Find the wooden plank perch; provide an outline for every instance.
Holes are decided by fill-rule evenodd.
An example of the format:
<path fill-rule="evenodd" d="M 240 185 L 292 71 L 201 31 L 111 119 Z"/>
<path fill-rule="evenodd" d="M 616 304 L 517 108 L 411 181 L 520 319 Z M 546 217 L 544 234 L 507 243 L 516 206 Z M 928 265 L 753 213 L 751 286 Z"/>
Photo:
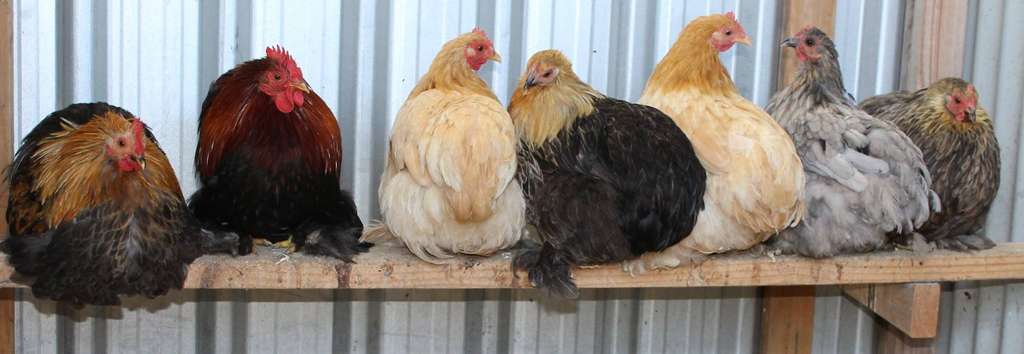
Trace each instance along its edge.
<path fill-rule="evenodd" d="M 792 256 L 770 258 L 762 255 L 742 254 L 714 257 L 700 265 L 684 266 L 673 270 L 657 271 L 635 277 L 623 272 L 618 264 L 575 270 L 575 278 L 581 288 L 688 287 L 864 284 L 1006 279 L 1024 279 L 1024 243 L 1001 244 L 990 250 L 971 253 L 940 251 L 923 254 L 899 251 L 818 260 Z M 348 264 L 331 259 L 294 254 L 285 257 L 280 251 L 257 247 L 257 254 L 245 257 L 211 256 L 202 257 L 192 265 L 184 287 L 195 289 L 326 289 L 342 288 L 365 289 L 434 289 L 521 288 L 530 287 L 524 273 L 515 278 L 510 265 L 511 254 L 507 252 L 491 257 L 458 257 L 448 264 L 436 265 L 423 262 L 403 248 L 380 245 L 358 257 L 355 264 Z M 25 285 L 10 280 L 12 269 L 5 264 L 0 269 L 0 287 L 20 287 Z"/>

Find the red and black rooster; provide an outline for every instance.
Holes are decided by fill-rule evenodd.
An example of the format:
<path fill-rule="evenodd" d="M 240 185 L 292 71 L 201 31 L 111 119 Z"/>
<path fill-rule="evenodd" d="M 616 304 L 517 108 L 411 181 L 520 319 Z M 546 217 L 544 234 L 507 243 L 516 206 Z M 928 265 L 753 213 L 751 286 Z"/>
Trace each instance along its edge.
<path fill-rule="evenodd" d="M 341 133 L 335 117 L 321 98 L 310 89 L 294 59 L 280 47 L 267 48 L 265 58 L 245 62 L 222 75 L 211 85 L 199 118 L 199 140 L 195 161 L 201 188 L 190 198 L 189 205 L 206 229 L 220 233 L 237 233 L 240 239 L 239 254 L 251 254 L 254 236 L 275 242 L 291 239 L 297 248 L 308 254 L 330 256 L 350 261 L 353 256 L 368 249 L 370 245 L 358 242 L 363 227 L 351 195 L 340 187 L 340 174 L 342 158 Z"/>
<path fill-rule="evenodd" d="M 172 167 L 153 136 L 141 121 L 123 109 L 103 103 L 75 104 L 47 116 L 25 138 L 5 176 L 10 192 L 7 215 L 10 236 L 1 246 L 17 273 L 35 278 L 32 287 L 34 296 L 79 304 L 114 305 L 120 303 L 118 295 L 143 295 L 151 298 L 182 287 L 188 264 L 205 252 L 232 251 L 237 248 L 237 237 L 215 238 L 213 234 L 201 232 L 199 223 L 188 211 Z"/>

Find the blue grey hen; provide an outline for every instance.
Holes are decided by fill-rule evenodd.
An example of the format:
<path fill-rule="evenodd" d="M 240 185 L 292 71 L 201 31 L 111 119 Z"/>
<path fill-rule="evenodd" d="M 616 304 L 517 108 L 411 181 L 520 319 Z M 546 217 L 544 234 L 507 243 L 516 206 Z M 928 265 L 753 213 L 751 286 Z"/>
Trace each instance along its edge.
<path fill-rule="evenodd" d="M 812 257 L 829 257 L 837 254 L 867 252 L 888 246 L 895 237 L 910 235 L 928 219 L 933 207 L 938 208 L 938 198 L 930 188 L 931 178 L 920 149 L 894 125 L 871 116 L 859 108 L 843 85 L 837 52 L 831 39 L 819 29 L 810 27 L 783 41 L 784 45 L 795 49 L 800 65 L 799 73 L 793 82 L 773 97 L 766 110 L 793 138 L 807 175 L 805 194 L 808 207 L 802 223 L 777 234 L 773 245 L 785 253 L 795 253 Z"/>

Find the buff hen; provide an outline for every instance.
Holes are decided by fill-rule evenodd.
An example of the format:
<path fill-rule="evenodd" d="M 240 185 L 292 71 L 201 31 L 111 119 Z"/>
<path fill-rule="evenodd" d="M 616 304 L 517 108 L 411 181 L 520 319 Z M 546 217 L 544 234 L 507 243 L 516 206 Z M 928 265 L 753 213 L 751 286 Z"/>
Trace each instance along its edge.
<path fill-rule="evenodd" d="M 518 242 L 523 228 L 525 202 L 520 185 L 514 178 L 517 167 L 517 140 L 511 119 L 487 85 L 475 72 L 488 61 L 501 61 L 491 41 L 482 30 L 476 29 L 445 43 L 425 75 L 414 88 L 397 115 L 390 138 L 386 164 L 379 190 L 379 201 L 384 221 L 367 232 L 363 237 L 364 241 L 378 242 L 393 237 L 400 239 L 416 255 L 427 262 L 440 263 L 456 254 L 489 255 Z"/>
<path fill-rule="evenodd" d="M 639 102 L 659 109 L 671 117 L 689 138 L 708 175 L 703 209 L 691 234 L 681 242 L 659 253 L 649 253 L 627 265 L 627 270 L 635 274 L 651 268 L 675 267 L 683 262 L 703 260 L 704 255 L 746 249 L 758 244 L 782 229 L 798 223 L 805 210 L 803 197 L 804 175 L 792 139 L 770 116 L 753 103 L 741 96 L 719 58 L 719 53 L 728 50 L 736 43 L 750 44 L 750 39 L 732 13 L 699 17 L 688 24 L 674 45 L 654 70 Z"/>

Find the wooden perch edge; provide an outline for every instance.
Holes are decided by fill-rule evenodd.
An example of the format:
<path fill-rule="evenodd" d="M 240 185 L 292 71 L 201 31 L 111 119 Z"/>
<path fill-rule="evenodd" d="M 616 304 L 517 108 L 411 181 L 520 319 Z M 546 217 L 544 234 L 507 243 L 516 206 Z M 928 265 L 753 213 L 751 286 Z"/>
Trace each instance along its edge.
<path fill-rule="evenodd" d="M 742 254 L 713 257 L 702 264 L 652 272 L 635 278 L 624 272 L 618 264 L 576 270 L 574 274 L 579 288 L 592 288 L 763 286 L 898 283 L 1006 279 L 1024 279 L 1024 243 L 1000 244 L 991 250 L 969 253 L 945 251 L 918 254 L 905 251 L 897 251 L 817 260 L 793 256 L 768 257 L 760 255 Z M 525 272 L 514 276 L 510 265 L 511 253 L 507 252 L 491 257 L 459 257 L 449 264 L 436 265 L 423 262 L 403 248 L 378 245 L 371 252 L 357 257 L 355 265 L 324 258 L 293 254 L 286 258 L 279 251 L 258 247 L 254 255 L 243 257 L 217 256 L 202 257 L 191 265 L 185 288 L 196 289 L 443 289 L 530 288 Z M 0 268 L 0 287 L 21 287 L 25 285 L 9 280 L 12 270 L 5 262 Z"/>

